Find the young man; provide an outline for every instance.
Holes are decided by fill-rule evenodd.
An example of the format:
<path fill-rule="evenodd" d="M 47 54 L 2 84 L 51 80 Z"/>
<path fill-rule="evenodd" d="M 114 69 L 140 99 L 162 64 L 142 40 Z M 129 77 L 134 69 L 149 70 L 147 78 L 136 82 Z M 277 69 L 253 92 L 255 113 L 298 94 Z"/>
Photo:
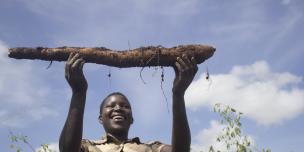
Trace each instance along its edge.
<path fill-rule="evenodd" d="M 61 152 L 189 152 L 191 141 L 190 131 L 187 119 L 184 99 L 184 95 L 186 90 L 192 81 L 198 69 L 195 59 L 193 57 L 190 59 L 186 56 L 178 57 L 174 66 L 175 76 L 173 87 L 173 120 L 171 145 L 167 145 L 157 142 L 151 143 L 149 144 L 141 143 L 138 138 L 128 139 L 128 132 L 133 120 L 132 112 L 130 104 L 126 96 L 117 92 L 111 94 L 104 99 L 100 107 L 100 114 L 99 119 L 105 130 L 106 134 L 103 139 L 98 141 L 82 140 L 83 117 L 86 99 L 87 82 L 83 74 L 83 66 L 85 62 L 79 54 L 72 53 L 66 63 L 65 70 L 65 76 L 72 90 L 72 97 L 70 106 L 68 116 L 60 137 L 59 146 Z"/>

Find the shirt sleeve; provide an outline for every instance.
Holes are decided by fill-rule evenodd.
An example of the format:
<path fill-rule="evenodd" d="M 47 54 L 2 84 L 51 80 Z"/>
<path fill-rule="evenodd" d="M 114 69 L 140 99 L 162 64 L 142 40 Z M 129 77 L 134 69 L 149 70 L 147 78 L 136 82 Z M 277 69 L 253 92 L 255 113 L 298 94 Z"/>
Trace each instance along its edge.
<path fill-rule="evenodd" d="M 152 152 L 160 152 L 161 150 L 161 149 L 166 145 L 158 141 L 154 141 L 147 144 L 150 145 L 152 149 Z"/>
<path fill-rule="evenodd" d="M 80 152 L 89 152 L 89 146 L 91 146 L 91 142 L 90 141 L 86 139 L 82 139 L 81 144 Z"/>
<path fill-rule="evenodd" d="M 80 152 L 103 152 L 95 145 L 99 144 L 95 142 L 97 141 L 94 141 L 86 139 L 82 139 L 81 144 Z"/>

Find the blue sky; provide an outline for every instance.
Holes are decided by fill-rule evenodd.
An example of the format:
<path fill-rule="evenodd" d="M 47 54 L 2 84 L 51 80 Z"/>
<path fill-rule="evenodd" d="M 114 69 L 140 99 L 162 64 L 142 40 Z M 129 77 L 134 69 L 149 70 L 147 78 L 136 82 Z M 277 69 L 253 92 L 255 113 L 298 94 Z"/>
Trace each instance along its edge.
<path fill-rule="evenodd" d="M 210 144 L 214 144 L 214 138 L 220 127 L 217 115 L 212 112 L 213 105 L 218 102 L 230 105 L 244 113 L 243 125 L 245 133 L 250 136 L 258 147 L 268 147 L 274 151 L 281 152 L 291 151 L 298 152 L 303 151 L 304 102 L 303 67 L 304 46 L 302 42 L 304 38 L 304 3 L 300 0 L 234 0 L 230 1 L 218 0 L 156 0 L 152 1 L 144 0 L 91 0 L 87 1 L 75 0 L 1 0 L 0 13 L 0 95 L 1 102 L 0 111 L 0 146 L 3 151 L 10 151 L 8 137 L 10 129 L 17 134 L 23 134 L 30 137 L 30 141 L 36 148 L 42 143 L 49 143 L 56 146 L 67 114 L 71 93 L 69 87 L 64 78 L 64 62 L 54 62 L 50 69 L 46 69 L 49 63 L 44 61 L 15 60 L 7 57 L 7 47 L 31 47 L 42 46 L 46 47 L 73 46 L 87 47 L 102 46 L 113 49 L 122 50 L 151 45 L 159 45 L 170 47 L 182 44 L 208 44 L 214 46 L 218 49 L 212 58 L 199 66 L 198 74 L 186 94 L 187 111 L 192 135 L 192 145 L 203 149 Z M 171 114 L 167 112 L 167 105 L 160 88 L 161 70 L 152 68 L 144 68 L 143 77 L 148 84 L 143 84 L 139 75 L 140 68 L 118 69 L 100 65 L 86 64 L 84 70 L 89 86 L 84 121 L 84 138 L 97 139 L 103 135 L 103 129 L 97 120 L 100 101 L 108 94 L 115 91 L 121 91 L 127 95 L 132 104 L 135 121 L 130 131 L 130 137 L 139 136 L 143 141 L 158 140 L 170 144 L 171 132 Z M 169 108 L 171 112 L 171 91 L 174 74 L 172 68 L 165 68 L 164 92 L 168 98 Z M 211 82 L 204 79 L 207 66 L 211 75 Z M 106 76 L 110 70 L 112 75 L 111 80 Z"/>

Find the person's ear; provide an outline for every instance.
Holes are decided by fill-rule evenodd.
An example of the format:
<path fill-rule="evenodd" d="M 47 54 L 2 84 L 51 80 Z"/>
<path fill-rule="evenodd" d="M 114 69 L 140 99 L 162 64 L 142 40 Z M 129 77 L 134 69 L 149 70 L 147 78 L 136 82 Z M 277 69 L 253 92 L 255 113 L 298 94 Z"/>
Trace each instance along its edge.
<path fill-rule="evenodd" d="M 100 124 L 103 124 L 102 116 L 100 114 L 98 118 Z"/>
<path fill-rule="evenodd" d="M 134 120 L 132 116 L 131 119 L 131 124 L 133 124 Z"/>

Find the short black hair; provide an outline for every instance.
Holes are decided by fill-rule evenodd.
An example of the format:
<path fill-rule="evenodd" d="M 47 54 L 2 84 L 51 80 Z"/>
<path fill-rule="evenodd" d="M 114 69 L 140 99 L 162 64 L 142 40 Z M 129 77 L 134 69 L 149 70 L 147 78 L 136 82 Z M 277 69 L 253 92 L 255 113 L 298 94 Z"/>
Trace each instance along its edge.
<path fill-rule="evenodd" d="M 102 110 L 105 103 L 108 98 L 115 95 L 119 95 L 125 98 L 129 103 L 130 104 L 129 100 L 128 99 L 123 93 L 119 92 L 114 92 L 106 96 L 103 100 L 100 105 L 100 116 L 102 114 Z"/>

